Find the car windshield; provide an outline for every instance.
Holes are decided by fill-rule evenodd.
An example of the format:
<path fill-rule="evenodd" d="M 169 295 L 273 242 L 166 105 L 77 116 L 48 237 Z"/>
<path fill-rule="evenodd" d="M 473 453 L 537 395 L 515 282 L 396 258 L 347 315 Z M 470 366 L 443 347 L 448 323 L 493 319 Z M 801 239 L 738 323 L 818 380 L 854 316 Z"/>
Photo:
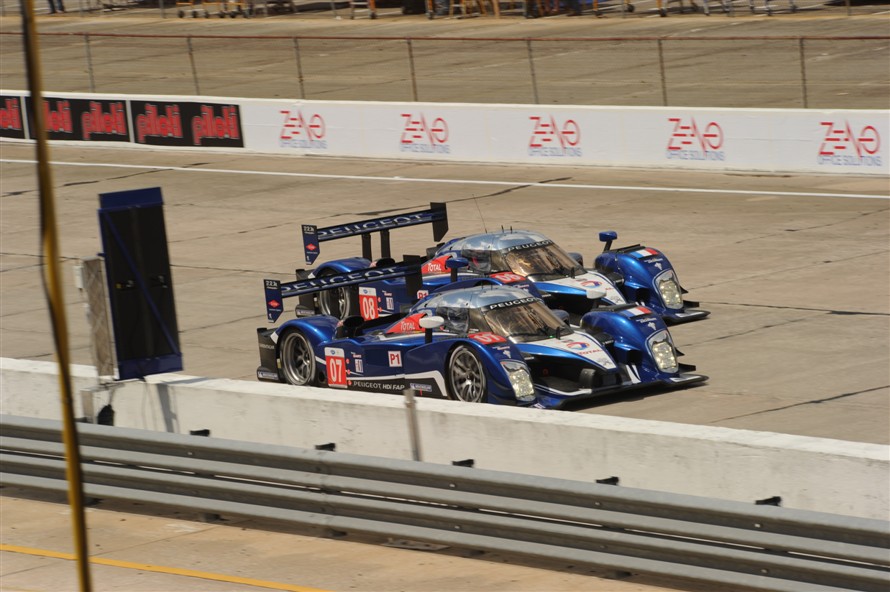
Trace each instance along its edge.
<path fill-rule="evenodd" d="M 529 298 L 521 301 L 507 302 L 482 308 L 482 315 L 486 323 L 493 332 L 518 342 L 534 341 L 567 335 L 572 332 L 541 300 Z"/>
<path fill-rule="evenodd" d="M 509 270 L 522 276 L 546 275 L 569 276 L 584 273 L 583 269 L 568 253 L 550 240 L 545 243 L 537 243 L 522 247 L 513 247 L 503 252 L 504 261 Z"/>

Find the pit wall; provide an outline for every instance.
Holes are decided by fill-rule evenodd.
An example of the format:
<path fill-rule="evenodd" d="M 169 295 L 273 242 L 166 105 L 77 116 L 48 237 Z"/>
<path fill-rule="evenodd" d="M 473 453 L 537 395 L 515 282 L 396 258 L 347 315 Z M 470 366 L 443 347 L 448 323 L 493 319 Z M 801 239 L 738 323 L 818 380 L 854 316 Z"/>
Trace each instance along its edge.
<path fill-rule="evenodd" d="M 621 486 L 751 502 L 780 495 L 781 506 L 885 520 L 890 518 L 890 447 L 828 439 L 547 410 L 525 409 L 421 399 L 416 401 L 420 460 L 446 464 L 471 458 L 481 468 L 592 482 L 616 476 Z M 214 437 L 307 448 L 333 443 L 337 451 L 409 460 L 414 455 L 405 400 L 399 395 L 356 393 L 265 383 L 166 374 L 115 385 L 113 389 L 90 390 L 98 384 L 93 367 L 72 366 L 76 416 L 90 418 L 111 402 L 116 426 L 177 433 L 206 430 Z M 56 363 L 0 358 L 0 412 L 7 414 L 60 420 L 59 390 Z"/>
<path fill-rule="evenodd" d="M 67 143 L 96 143 L 138 147 L 236 151 L 245 150 L 258 153 L 432 161 L 538 165 L 635 167 L 698 170 L 890 175 L 890 110 L 742 109 L 372 102 L 281 100 L 47 92 L 44 98 L 49 139 Z M 0 91 L 0 138 L 27 141 L 33 136 L 27 126 L 27 91 Z"/>

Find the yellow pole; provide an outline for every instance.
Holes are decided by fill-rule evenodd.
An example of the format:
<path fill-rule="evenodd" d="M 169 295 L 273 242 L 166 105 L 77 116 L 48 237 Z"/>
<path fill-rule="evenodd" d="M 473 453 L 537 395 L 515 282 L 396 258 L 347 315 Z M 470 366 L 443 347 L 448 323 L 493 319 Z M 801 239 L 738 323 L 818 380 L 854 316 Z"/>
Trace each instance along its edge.
<path fill-rule="evenodd" d="M 35 22 L 33 0 L 24 0 L 22 4 L 23 36 L 27 75 L 31 98 L 32 134 L 35 138 L 40 202 L 41 235 L 42 255 L 46 263 L 43 269 L 44 288 L 46 292 L 59 366 L 59 379 L 63 425 L 63 439 L 67 462 L 68 497 L 71 508 L 75 553 L 77 559 L 79 584 L 81 592 L 90 592 L 91 588 L 83 495 L 83 479 L 72 400 L 69 351 L 63 289 L 60 279 L 60 258 L 54 204 L 53 188 L 46 134 L 41 86 L 41 73 Z"/>

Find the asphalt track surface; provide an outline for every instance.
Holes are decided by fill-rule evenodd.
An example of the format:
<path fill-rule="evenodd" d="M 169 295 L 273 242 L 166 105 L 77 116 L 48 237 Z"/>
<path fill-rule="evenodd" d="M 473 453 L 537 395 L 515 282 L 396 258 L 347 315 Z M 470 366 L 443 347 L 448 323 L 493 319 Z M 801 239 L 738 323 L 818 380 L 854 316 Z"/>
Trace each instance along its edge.
<path fill-rule="evenodd" d="M 431 200 L 448 202 L 452 236 L 505 226 L 533 228 L 553 236 L 564 248 L 582 252 L 588 262 L 601 247 L 596 239 L 598 230 L 617 229 L 622 244 L 641 242 L 666 252 L 691 296 L 712 312 L 711 319 L 674 328 L 675 342 L 711 381 L 698 388 L 611 398 L 577 411 L 888 444 L 890 385 L 890 192 L 886 178 L 650 171 L 643 170 L 438 164 L 225 154 L 52 147 L 51 152 L 73 362 L 91 364 L 82 301 L 71 280 L 73 263 L 101 250 L 96 215 L 99 193 L 153 186 L 162 187 L 186 374 L 252 380 L 257 358 L 255 327 L 265 324 L 261 280 L 267 277 L 289 278 L 301 261 L 298 226 L 302 221 L 325 225 L 426 207 Z M 604 580 L 571 566 L 519 565 L 501 558 L 448 549 L 433 553 L 363 544 L 361 540 L 332 541 L 307 532 L 268 532 L 269 525 L 249 523 L 203 524 L 187 516 L 144 516 L 138 508 L 100 506 L 87 513 L 94 556 L 120 562 L 94 566 L 94 583 L 101 590 L 257 590 L 261 589 L 396 590 L 561 590 L 644 591 L 659 583 L 636 579 Z M 41 285 L 37 189 L 32 148 L 3 142 L 0 146 L 0 356 L 52 361 L 53 347 Z M 70 550 L 70 528 L 59 500 L 25 499 L 6 489 L 3 500 L 0 586 L 4 590 L 68 590 L 77 587 L 70 559 L 47 555 Z M 430 243 L 429 229 L 415 228 L 393 234 L 396 253 L 419 253 Z M 357 243 L 325 243 L 323 257 L 354 255 Z M 149 570 L 149 564 L 168 568 L 166 574 Z"/>

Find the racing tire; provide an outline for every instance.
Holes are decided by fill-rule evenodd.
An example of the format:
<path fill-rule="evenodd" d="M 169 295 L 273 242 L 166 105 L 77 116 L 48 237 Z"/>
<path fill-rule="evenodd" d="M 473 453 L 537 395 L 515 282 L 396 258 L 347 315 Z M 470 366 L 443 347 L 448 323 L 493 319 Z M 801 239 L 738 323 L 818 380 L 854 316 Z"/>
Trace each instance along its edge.
<path fill-rule="evenodd" d="M 310 343 L 303 333 L 297 330 L 291 330 L 283 335 L 279 351 L 282 376 L 286 383 L 297 386 L 310 386 L 316 384 L 317 372 L 314 351 Z"/>
<path fill-rule="evenodd" d="M 452 399 L 466 402 L 477 403 L 484 402 L 487 398 L 487 387 L 484 366 L 476 353 L 469 346 L 461 345 L 455 348 L 449 356 L 447 366 L 447 382 L 448 396 Z"/>
<path fill-rule="evenodd" d="M 318 305 L 318 309 L 321 314 L 333 316 L 341 320 L 360 314 L 358 299 L 358 292 L 356 288 L 351 286 L 336 288 L 320 292 L 317 297 Z M 333 275 L 333 272 L 323 272 L 320 277 Z"/>

